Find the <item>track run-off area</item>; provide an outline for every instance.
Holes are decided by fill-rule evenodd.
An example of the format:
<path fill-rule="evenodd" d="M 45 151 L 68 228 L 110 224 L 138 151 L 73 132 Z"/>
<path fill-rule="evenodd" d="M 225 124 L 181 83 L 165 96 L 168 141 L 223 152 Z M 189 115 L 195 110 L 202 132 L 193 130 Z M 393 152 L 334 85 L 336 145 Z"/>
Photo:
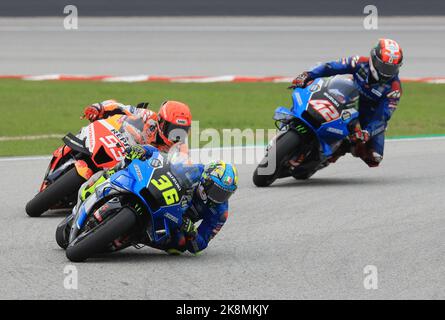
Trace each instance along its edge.
<path fill-rule="evenodd" d="M 66 30 L 63 25 L 64 17 L 0 18 L 0 40 L 4 49 L 0 53 L 0 69 L 2 75 L 44 75 L 51 74 L 127 76 L 141 75 L 188 76 L 219 76 L 223 75 L 282 76 L 292 77 L 320 62 L 329 61 L 352 55 L 368 55 L 372 46 L 382 37 L 396 39 L 404 50 L 404 65 L 401 69 L 401 77 L 445 77 L 445 43 L 441 40 L 445 29 L 444 16 L 430 17 L 379 17 L 377 29 L 365 30 L 363 23 L 365 15 L 356 17 L 151 17 L 83 17 L 80 11 L 77 30 Z"/>

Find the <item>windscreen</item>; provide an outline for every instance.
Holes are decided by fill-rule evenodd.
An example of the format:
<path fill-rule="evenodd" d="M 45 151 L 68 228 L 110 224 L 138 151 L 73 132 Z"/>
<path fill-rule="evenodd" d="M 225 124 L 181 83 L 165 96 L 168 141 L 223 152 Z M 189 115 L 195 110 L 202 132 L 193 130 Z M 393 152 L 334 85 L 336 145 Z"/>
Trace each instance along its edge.
<path fill-rule="evenodd" d="M 327 87 L 327 92 L 337 101 L 341 104 L 348 108 L 357 108 L 358 105 L 359 93 L 351 77 L 349 76 L 337 76 L 332 78 L 329 83 Z"/>
<path fill-rule="evenodd" d="M 201 175 L 201 171 L 199 165 L 193 164 L 187 156 L 178 151 L 169 154 L 167 160 L 170 165 L 170 170 L 177 179 L 180 180 L 181 185 L 187 189 L 193 188 L 199 182 Z"/>

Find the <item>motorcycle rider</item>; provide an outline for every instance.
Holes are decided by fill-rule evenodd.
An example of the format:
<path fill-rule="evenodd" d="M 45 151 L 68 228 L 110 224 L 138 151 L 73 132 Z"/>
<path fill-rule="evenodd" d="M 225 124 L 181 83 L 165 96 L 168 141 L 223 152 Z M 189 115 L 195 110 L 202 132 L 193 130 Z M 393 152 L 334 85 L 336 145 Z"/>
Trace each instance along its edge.
<path fill-rule="evenodd" d="M 235 165 L 219 161 L 212 162 L 206 165 L 200 164 L 192 164 L 182 158 L 178 165 L 185 169 L 192 168 L 196 176 L 199 177 L 199 182 L 193 189 L 191 193 L 191 200 L 190 205 L 184 214 L 181 227 L 173 233 L 169 241 L 155 248 L 163 250 L 170 254 L 175 255 L 188 251 L 193 254 L 198 254 L 204 250 L 212 239 L 217 235 L 225 223 L 228 217 L 228 200 L 234 194 L 237 189 L 238 183 L 238 173 Z M 95 188 L 116 171 L 125 167 L 135 159 L 145 160 L 150 157 L 153 152 L 156 148 L 150 145 L 135 145 L 126 148 L 126 159 L 124 160 L 112 170 L 107 172 L 102 171 L 95 174 L 80 188 L 78 205 L 94 192 Z M 147 242 L 150 246 L 154 247 L 152 243 Z M 141 239 L 141 244 L 147 240 Z M 197 228 L 195 224 L 201 222 Z"/>
<path fill-rule="evenodd" d="M 137 106 L 125 105 L 114 100 L 107 100 L 102 102 L 90 105 L 85 108 L 82 118 L 86 118 L 91 122 L 101 119 L 104 119 L 117 114 L 122 114 L 127 116 L 123 124 L 123 129 L 131 135 L 137 144 L 150 144 L 158 148 L 160 151 L 167 152 L 174 143 L 180 141 L 186 144 L 186 138 L 190 129 L 192 117 L 189 107 L 184 103 L 177 101 L 166 101 L 162 103 L 158 113 L 148 109 L 148 103 L 139 103 Z"/>
<path fill-rule="evenodd" d="M 325 77 L 340 74 L 352 74 L 360 94 L 359 105 L 359 119 L 362 130 L 357 131 L 352 135 L 352 140 L 360 140 L 364 142 L 355 145 L 351 150 L 352 155 L 360 158 L 370 167 L 377 167 L 383 159 L 385 137 L 384 135 L 388 122 L 398 105 L 402 94 L 401 83 L 398 75 L 403 59 L 402 49 L 396 41 L 389 39 L 379 39 L 378 43 L 371 49 L 370 57 L 354 56 L 321 64 L 308 71 L 303 72 L 294 79 L 290 88 L 304 88 L 313 80 L 320 77 Z M 337 157 L 346 154 L 343 150 Z"/>
<path fill-rule="evenodd" d="M 184 215 L 182 226 L 172 238 L 162 249 L 170 254 L 175 255 L 188 251 L 193 254 L 198 254 L 208 247 L 209 243 L 219 232 L 225 223 L 228 217 L 228 200 L 236 192 L 238 185 L 238 174 L 235 165 L 220 160 L 204 165 L 200 164 L 196 165 L 201 173 L 200 182 L 193 192 L 191 204 Z M 201 221 L 198 228 L 195 224 Z"/>

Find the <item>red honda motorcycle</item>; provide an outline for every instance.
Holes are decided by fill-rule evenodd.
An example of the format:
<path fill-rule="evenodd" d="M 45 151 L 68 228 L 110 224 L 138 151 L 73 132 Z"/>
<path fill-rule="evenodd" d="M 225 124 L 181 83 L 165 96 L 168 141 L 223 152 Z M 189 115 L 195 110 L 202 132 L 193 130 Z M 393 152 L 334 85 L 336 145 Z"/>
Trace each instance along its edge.
<path fill-rule="evenodd" d="M 82 184 L 96 172 L 106 169 L 110 169 L 124 159 L 125 148 L 136 143 L 131 134 L 127 132 L 128 117 L 124 115 L 115 115 L 106 119 L 98 120 L 81 129 L 80 133 L 76 136 L 70 133 L 63 138 L 64 145 L 55 150 L 38 193 L 26 205 L 26 213 L 32 217 L 37 217 L 50 209 L 72 209 L 77 201 L 77 193 Z M 135 119 L 130 127 L 135 128 Z"/>

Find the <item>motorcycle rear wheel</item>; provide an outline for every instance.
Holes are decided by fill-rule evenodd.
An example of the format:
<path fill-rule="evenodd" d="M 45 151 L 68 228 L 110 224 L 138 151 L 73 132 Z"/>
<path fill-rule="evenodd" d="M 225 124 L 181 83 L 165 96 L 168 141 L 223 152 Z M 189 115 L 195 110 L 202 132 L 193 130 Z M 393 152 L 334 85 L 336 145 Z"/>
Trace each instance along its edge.
<path fill-rule="evenodd" d="M 38 217 L 62 200 L 65 197 L 69 195 L 77 192 L 81 186 L 86 180 L 78 174 L 76 168 L 73 167 L 53 183 L 48 186 L 47 188 L 40 192 L 32 199 L 27 203 L 25 209 L 27 214 L 31 217 Z"/>

